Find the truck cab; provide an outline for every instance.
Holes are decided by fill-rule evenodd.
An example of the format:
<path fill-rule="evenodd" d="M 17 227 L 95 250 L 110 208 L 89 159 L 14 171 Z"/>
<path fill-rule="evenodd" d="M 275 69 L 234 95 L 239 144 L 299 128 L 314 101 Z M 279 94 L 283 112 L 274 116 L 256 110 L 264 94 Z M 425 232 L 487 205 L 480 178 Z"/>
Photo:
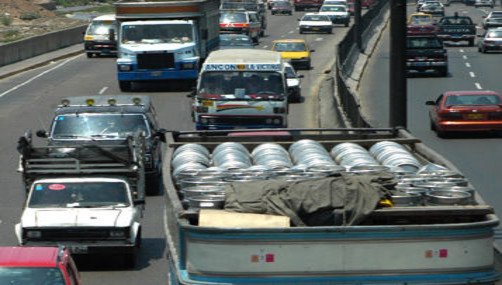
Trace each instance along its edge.
<path fill-rule="evenodd" d="M 198 130 L 210 129 L 261 128 L 287 127 L 288 102 L 285 66 L 279 53 L 273 51 L 257 50 L 228 49 L 212 52 L 204 64 L 197 85 L 197 90 L 193 96 L 193 116 Z"/>
<path fill-rule="evenodd" d="M 117 24 L 114 13 L 109 15 L 105 15 L 99 16 L 93 19 L 87 28 L 85 32 L 84 41 L 84 47 L 87 57 L 90 58 L 96 55 L 107 54 L 116 55 L 117 51 L 117 34 L 116 32 Z"/>
<path fill-rule="evenodd" d="M 61 103 L 55 111 L 49 131 L 39 130 L 37 136 L 47 138 L 48 144 L 53 146 L 68 145 L 78 146 L 90 143 L 98 145 L 111 145 L 125 143 L 128 136 L 134 135 L 138 132 L 144 132 L 146 141 L 145 168 L 147 183 L 147 194 L 152 195 L 158 194 L 160 190 L 160 182 L 162 174 L 162 156 L 161 145 L 164 140 L 164 130 L 159 127 L 156 116 L 156 112 L 151 101 L 148 96 L 113 96 L 80 96 L 64 98 Z"/>
<path fill-rule="evenodd" d="M 6 246 L 0 248 L 0 280 L 2 284 L 31 284 L 36 285 L 41 284 L 82 285 L 80 274 L 74 262 L 68 249 L 64 247 L 18 247 Z"/>

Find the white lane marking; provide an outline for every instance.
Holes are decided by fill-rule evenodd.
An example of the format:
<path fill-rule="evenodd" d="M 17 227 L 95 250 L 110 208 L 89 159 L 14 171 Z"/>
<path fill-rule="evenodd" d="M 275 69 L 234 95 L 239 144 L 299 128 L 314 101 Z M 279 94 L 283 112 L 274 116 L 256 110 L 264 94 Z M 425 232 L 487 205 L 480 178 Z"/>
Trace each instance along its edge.
<path fill-rule="evenodd" d="M 20 84 L 0 94 L 0 98 L 6 95 L 11 92 L 16 90 L 21 87 L 28 84 L 34 80 L 56 69 L 77 58 L 78 57 L 74 57 L 74 58 L 69 59 L 57 65 L 52 68 L 45 71 Z"/>
<path fill-rule="evenodd" d="M 268 48 L 268 45 L 264 45 L 263 48 Z"/>
<path fill-rule="evenodd" d="M 476 77 L 474 73 L 475 72 L 469 72 L 469 74 L 472 78 Z"/>
<path fill-rule="evenodd" d="M 322 38 L 316 38 L 315 41 L 322 41 L 324 39 Z"/>
<path fill-rule="evenodd" d="M 106 87 L 104 87 L 100 90 L 99 95 L 101 95 L 109 88 L 105 86 Z"/>
<path fill-rule="evenodd" d="M 290 31 L 287 33 L 291 34 L 295 32 L 296 31 Z"/>
<path fill-rule="evenodd" d="M 480 84 L 476 82 L 475 84 L 476 88 L 480 90 L 483 89 L 481 85 Z"/>
<path fill-rule="evenodd" d="M 469 58 L 465 55 L 462 56 L 464 60 L 467 60 Z"/>
<path fill-rule="evenodd" d="M 281 35 L 281 38 L 284 38 L 285 36 L 286 35 Z"/>
<path fill-rule="evenodd" d="M 465 63 L 466 67 L 470 68 L 471 67 L 470 63 L 467 62 Z"/>
<path fill-rule="evenodd" d="M 460 52 L 463 53 L 465 51 L 462 49 L 460 49 Z"/>

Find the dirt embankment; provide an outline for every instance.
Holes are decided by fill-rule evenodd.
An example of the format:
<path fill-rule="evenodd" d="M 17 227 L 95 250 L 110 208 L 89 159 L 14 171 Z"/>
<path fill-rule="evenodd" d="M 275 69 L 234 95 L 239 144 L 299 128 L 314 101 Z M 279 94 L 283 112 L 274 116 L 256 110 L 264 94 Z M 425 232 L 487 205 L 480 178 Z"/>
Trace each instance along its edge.
<path fill-rule="evenodd" d="M 64 16 L 60 16 L 38 4 L 48 4 L 40 0 L 0 0 L 0 44 L 1 44 L 28 37 L 44 34 L 46 33 L 86 24 L 86 21 L 68 18 Z"/>

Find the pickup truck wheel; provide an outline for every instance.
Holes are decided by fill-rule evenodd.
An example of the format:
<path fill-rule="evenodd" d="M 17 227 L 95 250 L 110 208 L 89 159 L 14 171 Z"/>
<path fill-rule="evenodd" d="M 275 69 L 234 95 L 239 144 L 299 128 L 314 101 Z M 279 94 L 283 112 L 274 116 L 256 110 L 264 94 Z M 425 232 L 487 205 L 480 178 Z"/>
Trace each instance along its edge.
<path fill-rule="evenodd" d="M 87 57 L 88 58 L 92 58 L 93 57 L 93 53 L 86 53 Z"/>
<path fill-rule="evenodd" d="M 436 130 L 436 133 L 439 138 L 445 138 L 447 137 L 447 133 L 444 131 L 442 131 Z"/>
<path fill-rule="evenodd" d="M 130 81 L 119 81 L 119 87 L 122 92 L 126 92 L 131 91 L 132 86 L 132 82 Z"/>
<path fill-rule="evenodd" d="M 150 196 L 154 196 L 159 195 L 162 184 L 162 179 L 163 179 L 161 171 L 151 175 L 151 176 L 146 186 L 146 195 Z"/>
<path fill-rule="evenodd" d="M 130 268 L 134 268 L 136 265 L 138 255 L 140 247 L 141 247 L 141 229 L 139 229 L 136 239 L 136 241 L 135 245 L 131 250 L 131 251 L 125 254 L 124 255 L 124 263 L 125 267 Z"/>
<path fill-rule="evenodd" d="M 470 47 L 474 46 L 474 40 L 472 39 L 470 40 L 469 41 L 469 46 L 472 46 Z"/>

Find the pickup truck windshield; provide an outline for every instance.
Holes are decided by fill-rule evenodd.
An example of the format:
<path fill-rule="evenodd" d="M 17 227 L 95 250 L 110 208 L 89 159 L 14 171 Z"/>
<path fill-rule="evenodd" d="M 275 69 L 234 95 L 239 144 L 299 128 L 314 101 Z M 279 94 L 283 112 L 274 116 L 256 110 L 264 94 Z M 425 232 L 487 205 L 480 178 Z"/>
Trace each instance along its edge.
<path fill-rule="evenodd" d="M 38 183 L 34 184 L 29 200 L 28 206 L 32 208 L 65 207 L 69 208 L 82 207 L 105 207 L 109 206 L 126 207 L 130 205 L 126 185 L 120 182 L 65 182 L 63 183 Z"/>
<path fill-rule="evenodd" d="M 439 39 L 434 37 L 425 38 L 419 38 L 407 37 L 407 48 L 412 49 L 419 48 L 443 48 L 443 46 Z"/>
<path fill-rule="evenodd" d="M 144 132 L 146 137 L 151 136 L 146 117 L 142 114 L 102 114 L 84 113 L 82 114 L 70 114 L 60 115 L 56 117 L 52 128 L 51 135 L 53 140 L 67 140 L 90 139 L 97 140 L 124 139 L 139 132 Z"/>
<path fill-rule="evenodd" d="M 127 25 L 123 26 L 123 32 L 122 43 L 128 44 L 149 43 L 186 43 L 194 41 L 192 25 L 188 24 L 177 24 L 171 23 L 173 24 L 135 25 Z"/>
<path fill-rule="evenodd" d="M 198 94 L 210 94 L 221 95 L 232 94 L 236 95 L 243 91 L 245 95 L 284 95 L 284 87 L 282 77 L 279 72 L 262 72 L 244 71 L 242 72 L 204 72 L 202 75 Z"/>
<path fill-rule="evenodd" d="M 0 267 L 0 284 L 19 284 L 42 285 L 50 284 L 57 285 L 62 285 L 66 284 L 61 270 L 57 268 L 43 267 Z"/>

